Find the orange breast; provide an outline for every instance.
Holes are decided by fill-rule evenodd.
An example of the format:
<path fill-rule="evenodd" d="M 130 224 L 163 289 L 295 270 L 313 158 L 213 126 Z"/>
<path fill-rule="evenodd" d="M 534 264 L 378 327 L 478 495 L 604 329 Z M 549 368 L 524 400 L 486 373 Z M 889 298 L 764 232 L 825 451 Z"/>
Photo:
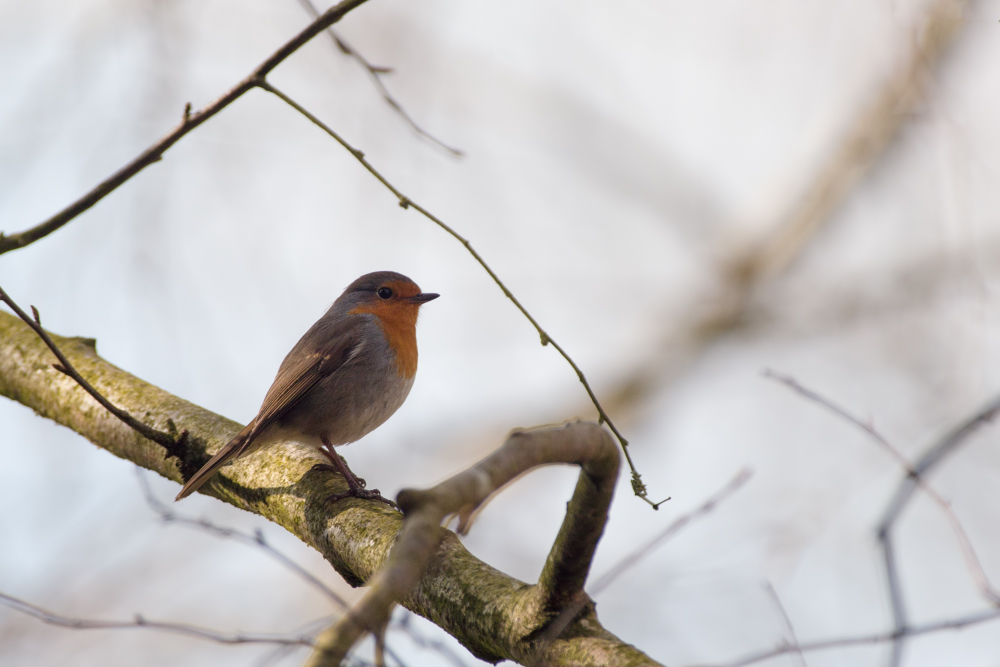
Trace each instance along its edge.
<path fill-rule="evenodd" d="M 417 369 L 418 356 L 415 332 L 419 306 L 407 303 L 378 302 L 359 306 L 349 313 L 371 313 L 375 315 L 390 346 L 395 352 L 398 372 L 401 376 L 409 379 L 414 377 Z"/>

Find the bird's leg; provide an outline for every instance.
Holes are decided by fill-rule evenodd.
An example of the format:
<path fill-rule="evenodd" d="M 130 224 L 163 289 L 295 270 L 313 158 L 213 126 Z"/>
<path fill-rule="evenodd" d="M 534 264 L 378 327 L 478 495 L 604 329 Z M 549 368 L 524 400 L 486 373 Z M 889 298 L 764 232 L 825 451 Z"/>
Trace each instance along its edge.
<path fill-rule="evenodd" d="M 338 454 L 325 446 L 325 447 L 319 450 L 333 465 L 337 472 L 344 476 L 349 486 L 353 489 L 359 488 L 363 490 L 366 486 L 366 481 L 362 478 L 357 477 L 347 464 L 346 460 Z"/>
<path fill-rule="evenodd" d="M 382 496 L 378 489 L 367 490 L 365 480 L 356 476 L 350 469 L 345 459 L 334 451 L 334 447 L 325 436 L 322 440 L 324 446 L 318 450 L 332 463 L 334 468 L 344 477 L 349 486 L 349 490 L 345 492 L 331 495 L 326 501 L 330 502 L 349 497 L 355 497 L 378 500 L 386 503 L 393 507 L 399 509 L 394 502 Z"/>

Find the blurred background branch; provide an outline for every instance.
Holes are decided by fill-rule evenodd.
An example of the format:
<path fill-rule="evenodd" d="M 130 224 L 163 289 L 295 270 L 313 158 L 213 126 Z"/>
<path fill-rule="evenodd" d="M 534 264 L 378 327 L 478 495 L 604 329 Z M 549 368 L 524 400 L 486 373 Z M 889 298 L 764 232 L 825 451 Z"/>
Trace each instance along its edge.
<path fill-rule="evenodd" d="M 374 65 L 352 46 L 330 26 L 326 31 L 329 36 L 334 47 L 342 54 L 356 61 L 368 74 L 372 83 L 388 106 L 419 136 L 426 139 L 455 157 L 461 157 L 464 152 L 445 143 L 421 127 L 389 91 L 382 80 L 382 76 L 393 73 L 392 67 L 378 66 Z M 311 0 L 298 0 L 300 4 L 314 20 L 319 18 L 320 14 Z"/>
<path fill-rule="evenodd" d="M 670 321 L 652 355 L 642 361 L 632 372 L 617 380 L 607 397 L 608 409 L 617 414 L 635 415 L 650 395 L 672 381 L 714 342 L 744 323 L 755 296 L 770 282 L 778 279 L 806 250 L 821 230 L 833 221 L 837 212 L 876 162 L 882 158 L 927 97 L 930 77 L 961 30 L 967 11 L 968 0 L 933 0 L 914 28 L 916 36 L 893 73 L 886 78 L 867 103 L 860 106 L 840 139 L 834 142 L 831 152 L 820 161 L 811 180 L 792 198 L 780 214 L 763 226 L 763 230 L 733 247 L 734 239 L 723 239 L 716 283 L 709 292 L 695 295 L 686 307 L 687 313 Z"/>
<path fill-rule="evenodd" d="M 252 634 L 244 633 L 228 634 L 210 629 L 183 623 L 173 623 L 150 620 L 137 613 L 132 621 L 107 621 L 73 618 L 57 614 L 27 602 L 0 592 L 0 604 L 28 615 L 48 624 L 79 630 L 142 629 L 179 634 L 224 644 L 270 644 L 304 646 L 314 645 L 312 639 L 307 637 L 284 636 L 269 634 Z"/>

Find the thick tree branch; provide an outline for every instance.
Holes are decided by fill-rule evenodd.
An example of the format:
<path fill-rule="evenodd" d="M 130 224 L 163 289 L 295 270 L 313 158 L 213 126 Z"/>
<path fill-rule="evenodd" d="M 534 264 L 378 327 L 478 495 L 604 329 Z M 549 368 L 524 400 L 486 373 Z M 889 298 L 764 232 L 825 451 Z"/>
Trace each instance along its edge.
<path fill-rule="evenodd" d="M 99 357 L 92 340 L 51 336 L 70 361 L 110 401 L 161 431 L 171 422 L 190 433 L 182 457 L 168 457 L 164 447 L 145 439 L 108 412 L 72 380 L 52 368 L 53 354 L 29 327 L 14 316 L 0 312 L 0 393 L 75 431 L 111 453 L 181 483 L 242 428 L 239 424 L 185 401 L 116 368 Z M 314 466 L 323 460 L 310 448 L 286 442 L 242 459 L 220 471 L 201 491 L 276 522 L 319 551 L 350 584 L 357 586 L 369 581 L 386 563 L 402 523 L 402 515 L 381 503 L 353 498 L 327 504 L 328 496 L 347 489 L 341 477 Z M 399 602 L 405 607 L 439 625 L 479 657 L 494 662 L 524 656 L 526 636 L 546 623 L 545 617 L 537 613 L 538 589 L 516 580 L 486 565 L 467 552 L 453 533 L 440 528 L 438 545 L 416 588 Z M 653 665 L 649 658 L 604 630 L 592 609 L 585 609 L 553 645 L 554 664 Z"/>
<path fill-rule="evenodd" d="M 317 639 L 316 648 L 306 667 L 337 667 L 354 644 L 367 632 L 378 633 L 387 624 L 393 604 L 407 595 L 419 581 L 441 538 L 440 523 L 451 514 L 459 517 L 459 532 L 466 532 L 476 510 L 492 495 L 520 475 L 536 467 L 560 462 L 581 465 L 579 482 L 539 582 L 522 604 L 522 615 L 528 622 L 519 632 L 522 636 L 520 651 L 514 659 L 525 664 L 542 659 L 548 664 L 568 664 L 561 654 L 565 647 L 555 642 L 538 643 L 537 638 L 552 619 L 581 594 L 596 546 L 605 525 L 619 466 L 618 450 L 607 432 L 595 423 L 577 422 L 562 427 L 513 432 L 503 447 L 471 468 L 427 491 L 403 490 L 397 500 L 407 517 L 386 567 L 373 579 L 370 592 L 345 616 Z"/>
<path fill-rule="evenodd" d="M 134 159 L 105 180 L 81 198 L 47 220 L 25 231 L 7 236 L 0 232 L 0 254 L 26 246 L 54 232 L 94 205 L 144 168 L 160 160 L 165 152 L 183 137 L 256 86 L 276 67 L 316 35 L 340 20 L 346 14 L 367 0 L 344 0 L 326 11 L 295 37 L 280 48 L 245 78 L 224 94 L 198 111 L 192 113 L 189 105 L 185 108 L 181 123 Z"/>

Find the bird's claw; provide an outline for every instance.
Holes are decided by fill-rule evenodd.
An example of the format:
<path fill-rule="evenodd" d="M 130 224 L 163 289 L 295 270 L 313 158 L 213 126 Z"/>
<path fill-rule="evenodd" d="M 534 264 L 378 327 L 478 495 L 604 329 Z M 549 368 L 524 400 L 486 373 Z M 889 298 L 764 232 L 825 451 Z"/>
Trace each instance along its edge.
<path fill-rule="evenodd" d="M 355 497 L 365 499 L 376 500 L 384 503 L 399 511 L 398 505 L 393 501 L 384 497 L 377 489 L 370 490 L 359 487 L 355 488 L 353 487 L 347 491 L 329 496 L 326 500 L 327 503 L 335 502 L 342 499 Z"/>
<path fill-rule="evenodd" d="M 344 492 L 331 495 L 326 500 L 327 503 L 335 502 L 342 499 L 355 497 L 365 499 L 376 500 L 387 504 L 395 509 L 399 509 L 395 502 L 382 496 L 379 490 L 375 489 L 369 491 L 366 487 L 366 482 L 363 478 L 359 478 L 355 476 L 349 477 L 345 476 L 345 480 L 347 481 L 350 488 Z M 317 469 L 327 470 L 338 474 L 342 474 L 340 470 L 335 466 L 323 463 L 313 466 Z"/>

